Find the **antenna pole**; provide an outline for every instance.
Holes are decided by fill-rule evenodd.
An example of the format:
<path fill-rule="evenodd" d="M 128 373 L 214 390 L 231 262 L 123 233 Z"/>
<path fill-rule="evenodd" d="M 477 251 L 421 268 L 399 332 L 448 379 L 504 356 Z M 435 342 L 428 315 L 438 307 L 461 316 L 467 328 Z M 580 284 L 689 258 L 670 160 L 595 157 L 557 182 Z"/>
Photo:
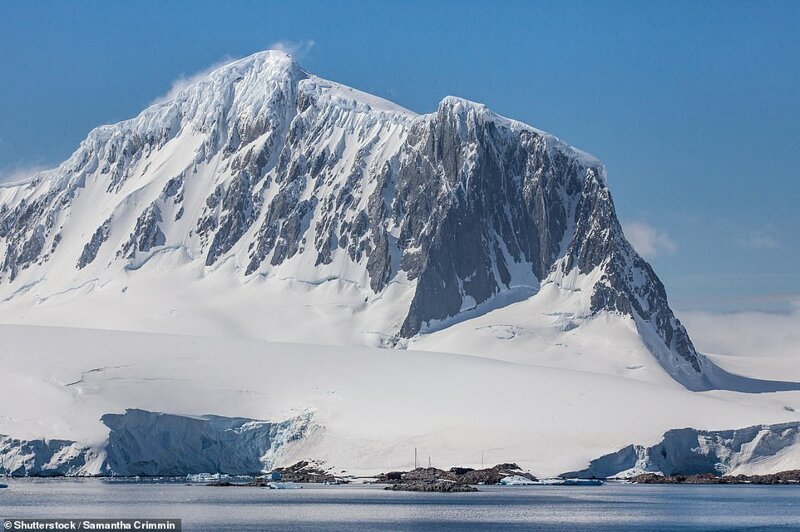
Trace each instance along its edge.
<path fill-rule="evenodd" d="M 415 446 L 414 453 L 414 466 L 415 470 L 418 466 L 417 449 Z"/>

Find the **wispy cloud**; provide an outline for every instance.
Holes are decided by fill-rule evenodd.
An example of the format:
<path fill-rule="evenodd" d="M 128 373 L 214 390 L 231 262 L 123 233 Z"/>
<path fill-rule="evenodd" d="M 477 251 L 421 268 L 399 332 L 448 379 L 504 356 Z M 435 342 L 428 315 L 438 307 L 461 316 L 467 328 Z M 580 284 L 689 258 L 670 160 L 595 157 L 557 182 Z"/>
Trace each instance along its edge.
<path fill-rule="evenodd" d="M 769 249 L 778 249 L 782 247 L 781 243 L 771 235 L 760 231 L 752 231 L 747 235 L 739 239 L 739 243 L 741 246 L 753 249 L 760 249 L 764 250 Z"/>
<path fill-rule="evenodd" d="M 170 89 L 164 94 L 151 101 L 149 105 L 156 105 L 173 99 L 182 91 L 194 83 L 207 76 L 213 71 L 230 62 L 237 58 L 226 56 L 225 57 L 206 68 L 200 71 L 190 75 L 183 74 L 172 82 Z"/>
<path fill-rule="evenodd" d="M 796 300 L 791 311 L 783 313 L 755 312 L 720 313 L 700 312 L 682 312 L 680 316 L 697 348 L 702 352 L 727 355 L 778 357 L 800 357 L 800 300 Z"/>
<path fill-rule="evenodd" d="M 315 40 L 310 40 L 294 41 L 289 41 L 283 40 L 272 43 L 269 47 L 269 49 L 282 51 L 292 56 L 297 62 L 308 55 L 315 45 Z"/>
<path fill-rule="evenodd" d="M 623 229 L 626 237 L 640 255 L 646 258 L 653 258 L 665 254 L 672 254 L 677 250 L 677 246 L 666 232 L 658 229 L 643 221 L 630 221 L 623 224 Z"/>
<path fill-rule="evenodd" d="M 49 168 L 41 165 L 32 165 L 28 166 L 18 166 L 4 169 L 0 169 L 0 183 L 7 185 L 17 183 L 24 183 L 31 180 L 36 173 Z"/>
<path fill-rule="evenodd" d="M 151 101 L 149 105 L 156 105 L 173 99 L 182 91 L 194 83 L 209 75 L 213 71 L 231 62 L 240 58 L 227 55 L 221 59 L 208 67 L 198 72 L 191 74 L 183 74 L 172 82 L 169 90 L 164 94 Z M 281 40 L 272 43 L 266 48 L 272 50 L 279 50 L 291 55 L 294 59 L 298 61 L 307 56 L 316 43 L 312 40 L 294 41 Z"/>

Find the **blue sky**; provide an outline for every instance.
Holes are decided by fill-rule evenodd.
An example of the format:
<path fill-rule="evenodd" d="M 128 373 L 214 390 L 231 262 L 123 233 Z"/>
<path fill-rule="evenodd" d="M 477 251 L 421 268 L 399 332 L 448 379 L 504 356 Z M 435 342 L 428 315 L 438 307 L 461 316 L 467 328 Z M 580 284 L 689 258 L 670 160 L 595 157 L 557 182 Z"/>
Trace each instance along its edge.
<path fill-rule="evenodd" d="M 31 168 L 53 166 L 67 158 L 92 127 L 132 117 L 177 81 L 227 58 L 241 57 L 281 42 L 297 51 L 301 64 L 311 72 L 387 98 L 420 113 L 432 111 L 444 96 L 452 94 L 482 102 L 496 111 L 542 128 L 603 159 L 618 212 L 631 238 L 643 250 L 666 285 L 673 307 L 688 310 L 782 310 L 800 297 L 800 179 L 797 155 L 800 143 L 800 2 L 599 2 L 459 2 L 245 2 L 0 2 L 0 178 L 11 179 Z"/>

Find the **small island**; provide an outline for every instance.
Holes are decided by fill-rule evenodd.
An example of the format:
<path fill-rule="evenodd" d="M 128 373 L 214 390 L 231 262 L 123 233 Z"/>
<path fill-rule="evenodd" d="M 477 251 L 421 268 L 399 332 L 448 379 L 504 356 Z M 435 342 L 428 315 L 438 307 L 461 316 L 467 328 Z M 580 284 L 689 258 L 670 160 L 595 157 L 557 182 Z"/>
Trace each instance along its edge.
<path fill-rule="evenodd" d="M 444 470 L 433 467 L 424 468 L 420 467 L 407 472 L 394 471 L 380 475 L 375 483 L 390 484 L 384 489 L 394 491 L 445 492 L 469 492 L 478 491 L 475 485 L 495 485 L 503 483 L 504 479 L 512 478 L 526 480 L 532 483 L 537 482 L 537 478 L 531 474 L 522 470 L 517 464 L 507 463 L 484 469 L 477 469 L 458 467 L 454 467 L 448 470 Z"/>

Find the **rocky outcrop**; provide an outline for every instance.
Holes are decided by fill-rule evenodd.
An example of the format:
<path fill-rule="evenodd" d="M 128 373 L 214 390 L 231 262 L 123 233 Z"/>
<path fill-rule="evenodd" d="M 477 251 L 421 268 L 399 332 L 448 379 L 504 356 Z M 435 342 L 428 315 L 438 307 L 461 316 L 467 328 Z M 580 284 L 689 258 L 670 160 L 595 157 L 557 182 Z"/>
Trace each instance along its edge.
<path fill-rule="evenodd" d="M 93 262 L 96 257 L 101 245 L 108 239 L 110 228 L 111 219 L 109 218 L 99 227 L 92 236 L 89 242 L 84 246 L 83 251 L 77 263 L 77 268 L 81 269 Z"/>
<path fill-rule="evenodd" d="M 398 483 L 427 482 L 446 482 L 469 485 L 474 484 L 500 484 L 504 478 L 517 476 L 532 481 L 537 481 L 536 477 L 525 471 L 515 464 L 500 464 L 490 468 L 478 469 L 455 467 L 448 470 L 444 470 L 432 467 L 424 468 L 420 467 L 410 471 L 404 472 L 396 471 L 382 474 L 377 477 L 377 482 L 393 484 Z"/>
<path fill-rule="evenodd" d="M 475 492 L 479 490 L 472 485 L 458 483 L 453 481 L 443 480 L 411 480 L 407 481 L 403 481 L 386 486 L 384 490 L 397 491 L 428 492 Z"/>
<path fill-rule="evenodd" d="M 130 259 L 134 258 L 137 252 L 147 252 L 154 248 L 165 244 L 165 236 L 159 225 L 162 221 L 161 212 L 157 204 L 153 203 L 141 215 L 137 220 L 136 225 L 127 242 L 124 243 L 116 256 Z"/>
<path fill-rule="evenodd" d="M 342 479 L 323 469 L 321 464 L 317 462 L 301 461 L 290 466 L 284 467 L 278 467 L 273 470 L 273 475 L 277 473 L 278 477 L 282 482 L 309 483 L 341 483 Z"/>
<path fill-rule="evenodd" d="M 630 482 L 640 484 L 755 484 L 759 485 L 766 484 L 796 484 L 800 483 L 800 470 L 791 470 L 765 475 L 730 475 L 720 476 L 709 473 L 693 475 L 671 475 L 667 476 L 651 473 L 637 475 L 628 479 Z"/>

